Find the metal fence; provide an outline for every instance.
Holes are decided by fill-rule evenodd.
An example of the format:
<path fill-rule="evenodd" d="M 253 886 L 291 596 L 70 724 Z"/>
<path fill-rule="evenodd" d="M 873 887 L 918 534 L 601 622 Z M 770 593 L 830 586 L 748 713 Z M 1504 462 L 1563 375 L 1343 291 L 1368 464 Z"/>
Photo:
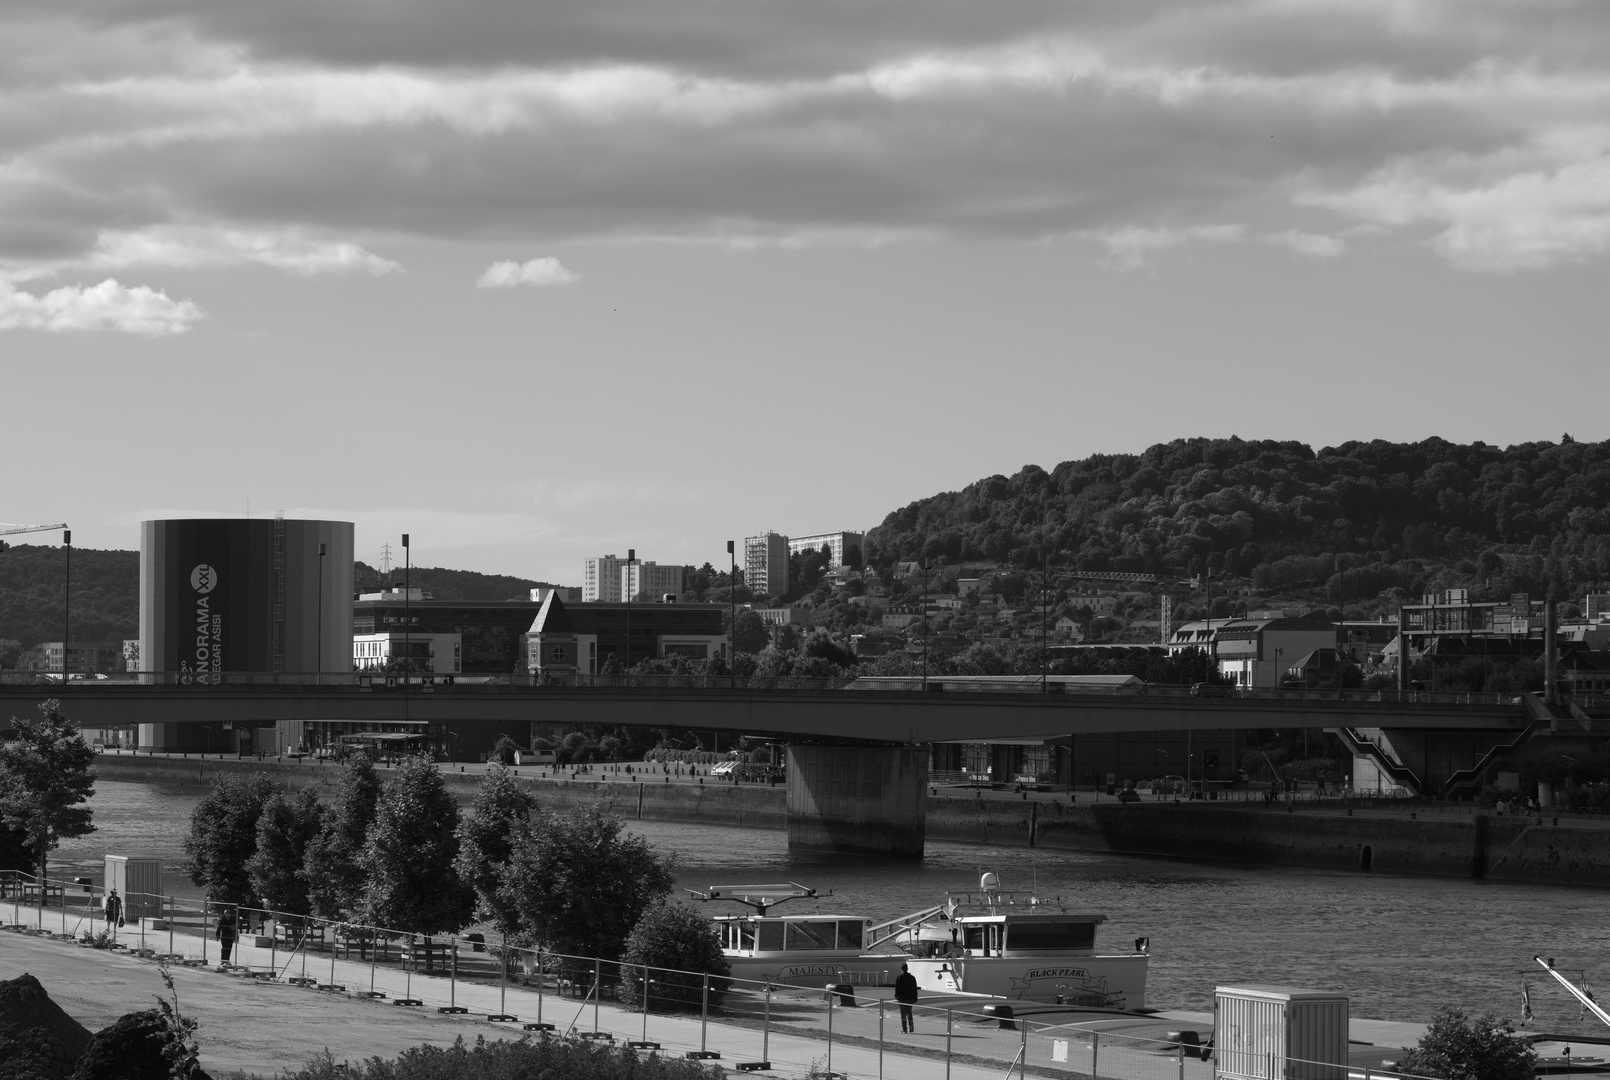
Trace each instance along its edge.
<path fill-rule="evenodd" d="M 52 936 L 86 948 L 110 948 L 168 964 L 212 967 L 241 979 L 265 980 L 492 1022 L 515 1030 L 632 1045 L 644 1051 L 718 1060 L 741 1071 L 774 1068 L 865 1080 L 881 1076 L 896 1056 L 926 1059 L 925 1074 L 1092 1080 L 1212 1080 L 1220 1074 L 1246 1080 L 1397 1080 L 1403 1073 L 1243 1054 L 1234 1061 L 1216 1061 L 1210 1032 L 1181 1031 L 1170 1041 L 1093 1029 L 1108 1013 L 1039 1012 L 1033 1003 L 973 998 L 942 998 L 903 1009 L 883 988 L 842 983 L 830 988 L 747 981 L 488 942 L 475 934 L 428 935 L 257 908 L 139 893 L 122 898 L 126 909 L 155 912 L 113 927 L 104 916 L 104 891 L 98 885 L 0 873 L 0 929 Z M 234 918 L 238 935 L 224 964 L 218 926 L 223 916 Z"/>

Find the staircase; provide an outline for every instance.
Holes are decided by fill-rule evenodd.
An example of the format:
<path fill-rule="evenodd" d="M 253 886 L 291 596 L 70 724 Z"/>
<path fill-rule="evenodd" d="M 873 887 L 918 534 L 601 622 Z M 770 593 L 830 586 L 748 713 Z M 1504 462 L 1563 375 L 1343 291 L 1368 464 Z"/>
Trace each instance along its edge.
<path fill-rule="evenodd" d="M 1528 693 L 1521 696 L 1529 720 L 1528 724 L 1511 743 L 1495 745 L 1472 767 L 1455 772 L 1444 784 L 1443 794 L 1446 799 L 1473 794 L 1481 787 L 1484 778 L 1499 762 L 1510 759 L 1539 732 L 1554 730 L 1562 718 L 1537 693 Z M 1582 711 L 1573 704 L 1570 709 L 1574 715 Z M 1591 728 L 1591 719 L 1587 719 L 1585 726 Z M 1586 717 L 1582 714 L 1576 718 L 1580 721 Z"/>
<path fill-rule="evenodd" d="M 1424 786 L 1418 776 L 1411 770 L 1391 758 L 1377 745 L 1354 728 L 1341 728 L 1336 730 L 1340 738 L 1352 754 L 1365 756 L 1371 760 L 1382 773 L 1390 777 L 1395 785 L 1405 789 L 1415 796 L 1423 792 Z"/>

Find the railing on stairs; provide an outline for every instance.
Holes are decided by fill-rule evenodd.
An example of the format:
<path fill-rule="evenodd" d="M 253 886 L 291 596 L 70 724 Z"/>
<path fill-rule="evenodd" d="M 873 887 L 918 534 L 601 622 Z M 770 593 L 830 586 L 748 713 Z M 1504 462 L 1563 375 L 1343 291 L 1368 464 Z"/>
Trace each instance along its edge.
<path fill-rule="evenodd" d="M 1380 771 L 1390 777 L 1396 786 L 1406 789 L 1415 795 L 1424 792 L 1424 785 L 1415 772 L 1392 759 L 1378 746 L 1354 728 L 1339 728 L 1338 733 L 1353 754 L 1361 754 L 1371 759 Z"/>
<path fill-rule="evenodd" d="M 1454 772 L 1443 785 L 1443 797 L 1449 798 L 1466 793 L 1480 786 L 1487 773 L 1499 762 L 1511 757 L 1525 745 L 1538 731 L 1550 728 L 1556 720 L 1556 714 L 1538 693 L 1526 693 L 1522 698 L 1529 720 L 1528 725 L 1509 743 L 1496 744 L 1471 767 Z"/>

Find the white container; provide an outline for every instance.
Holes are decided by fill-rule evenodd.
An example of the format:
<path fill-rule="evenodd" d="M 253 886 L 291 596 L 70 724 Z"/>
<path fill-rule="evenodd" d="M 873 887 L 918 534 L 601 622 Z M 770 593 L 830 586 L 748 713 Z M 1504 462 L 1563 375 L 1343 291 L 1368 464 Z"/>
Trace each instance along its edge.
<path fill-rule="evenodd" d="M 1213 1064 L 1215 1076 L 1239 1080 L 1347 1080 L 1349 1007 L 1347 996 L 1330 992 L 1275 986 L 1216 987 Z"/>
<path fill-rule="evenodd" d="M 162 898 L 163 878 L 163 865 L 160 859 L 105 855 L 105 889 L 109 891 L 115 888 L 123 901 L 125 921 L 132 922 L 140 917 L 165 915 Z"/>

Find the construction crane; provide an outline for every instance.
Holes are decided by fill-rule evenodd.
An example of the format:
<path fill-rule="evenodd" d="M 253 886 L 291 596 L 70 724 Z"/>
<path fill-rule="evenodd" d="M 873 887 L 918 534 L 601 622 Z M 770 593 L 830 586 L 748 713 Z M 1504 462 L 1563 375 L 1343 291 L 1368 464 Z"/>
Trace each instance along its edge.
<path fill-rule="evenodd" d="M 19 525 L 8 523 L 0 523 L 0 537 L 12 535 L 51 531 L 68 529 L 68 525 L 64 523 L 44 525 Z M 10 545 L 0 540 L 0 551 L 6 550 Z"/>

